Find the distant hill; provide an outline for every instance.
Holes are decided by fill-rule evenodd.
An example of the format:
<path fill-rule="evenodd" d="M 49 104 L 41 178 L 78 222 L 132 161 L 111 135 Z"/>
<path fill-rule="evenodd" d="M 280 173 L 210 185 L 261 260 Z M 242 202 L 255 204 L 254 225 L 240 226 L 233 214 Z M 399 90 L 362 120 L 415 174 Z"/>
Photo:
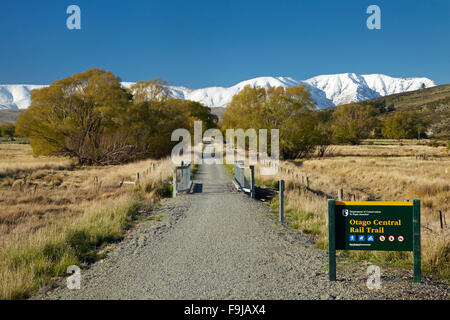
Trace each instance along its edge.
<path fill-rule="evenodd" d="M 426 134 L 436 137 L 450 137 L 450 84 L 446 84 L 428 88 L 406 92 L 388 95 L 373 99 L 361 101 L 359 104 L 372 105 L 380 110 L 379 118 L 383 120 L 388 117 L 399 111 L 412 110 L 418 111 L 422 114 L 424 119 L 430 122 L 429 130 Z"/>
<path fill-rule="evenodd" d="M 383 120 L 396 112 L 404 110 L 419 110 L 423 115 L 424 119 L 429 120 L 430 124 L 428 135 L 436 137 L 450 137 L 450 84 L 446 84 L 422 89 L 392 94 L 387 95 L 354 103 L 365 104 L 370 104 L 379 109 L 380 113 L 378 117 Z M 24 109 L 0 109 L 0 124 L 12 124 L 16 122 L 19 115 L 25 111 Z M 221 118 L 225 108 L 217 107 L 211 107 L 212 113 Z M 314 81 L 323 85 L 321 77 L 317 77 Z M 274 86 L 280 85 L 277 81 L 266 85 Z M 395 87 L 388 87 L 392 90 L 400 90 Z M 417 87 L 419 82 L 417 81 L 413 84 Z M 254 85 L 263 85 L 258 82 Z M 293 84 L 284 84 L 285 87 Z M 414 88 L 411 85 L 408 89 Z M 368 77 L 366 81 L 371 80 Z M 188 97 L 179 97 L 183 99 Z M 187 98 L 193 99 L 192 96 Z"/>
<path fill-rule="evenodd" d="M 314 103 L 321 109 L 333 106 L 376 98 L 381 96 L 415 90 L 424 86 L 428 88 L 436 85 L 432 80 L 424 77 L 404 78 L 396 78 L 381 74 L 373 74 L 363 75 L 352 73 L 342 73 L 316 76 L 308 79 L 299 81 L 289 77 L 260 77 L 242 81 L 231 87 L 221 87 L 217 86 L 197 89 L 192 89 L 181 86 L 169 86 L 171 96 L 175 98 L 196 101 L 212 108 L 225 107 L 230 103 L 234 95 L 243 90 L 245 86 L 269 88 L 274 87 L 290 87 L 302 84 L 309 88 L 311 97 Z M 0 85 L 0 109 L 26 109 L 30 104 L 30 90 L 44 88 L 47 85 L 23 85 L 19 84 L 11 85 Z M 134 82 L 122 82 L 122 87 L 129 88 Z"/>

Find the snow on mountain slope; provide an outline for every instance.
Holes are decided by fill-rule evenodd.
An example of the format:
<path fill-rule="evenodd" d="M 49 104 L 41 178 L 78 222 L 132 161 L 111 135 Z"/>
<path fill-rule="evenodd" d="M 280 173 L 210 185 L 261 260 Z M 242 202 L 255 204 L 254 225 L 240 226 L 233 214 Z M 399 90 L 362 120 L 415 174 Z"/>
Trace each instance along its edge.
<path fill-rule="evenodd" d="M 368 75 L 364 75 L 363 77 L 369 87 L 377 92 L 382 96 L 409 91 L 421 89 L 423 83 L 427 88 L 432 87 L 436 85 L 433 81 L 429 79 L 424 77 L 420 78 L 393 78 L 389 76 L 381 74 L 372 74 Z"/>
<path fill-rule="evenodd" d="M 287 87 L 296 86 L 303 83 L 290 78 L 286 77 L 261 77 L 241 82 L 231 87 L 212 87 L 200 89 L 191 89 L 183 87 L 171 87 L 172 96 L 178 98 L 191 100 L 200 102 L 209 107 L 225 107 L 232 100 L 233 96 L 243 90 L 245 86 L 270 88 L 273 87 Z M 310 92 L 313 99 L 316 103 L 322 107 L 334 106 L 332 102 L 328 100 L 322 92 L 311 86 L 311 91 Z"/>
<path fill-rule="evenodd" d="M 381 74 L 359 75 L 352 73 L 344 73 L 346 74 L 322 75 L 305 80 L 306 83 L 324 92 L 326 97 L 332 101 L 336 105 L 351 103 L 387 95 L 420 89 L 423 83 L 427 87 L 435 86 L 434 82 L 427 78 L 395 78 Z"/>
<path fill-rule="evenodd" d="M 174 97 L 198 101 L 210 107 L 224 107 L 231 101 L 233 96 L 238 93 L 247 85 L 254 87 L 258 86 L 266 88 L 279 86 L 284 87 L 288 87 L 303 84 L 309 88 L 312 99 L 319 108 L 323 108 L 370 99 L 390 94 L 420 89 L 423 82 L 426 87 L 436 86 L 432 80 L 425 78 L 393 78 L 382 74 L 362 75 L 351 73 L 344 74 L 326 75 L 317 76 L 303 81 L 298 81 L 288 77 L 261 77 L 248 80 L 239 83 L 231 87 L 226 88 L 222 87 L 213 87 L 193 90 L 183 87 L 171 87 Z"/>
<path fill-rule="evenodd" d="M 211 87 L 199 89 L 191 89 L 180 86 L 170 86 L 172 97 L 197 101 L 209 107 L 224 107 L 231 101 L 233 96 L 241 91 L 245 86 L 270 88 L 271 87 L 288 87 L 303 84 L 309 88 L 312 99 L 319 108 L 323 108 L 380 97 L 385 95 L 420 89 L 424 83 L 426 87 L 436 86 L 434 82 L 427 78 L 395 78 L 381 74 L 360 75 L 353 73 L 346 73 L 342 74 L 321 75 L 302 81 L 298 81 L 289 77 L 260 77 L 244 81 L 230 87 Z M 46 87 L 42 85 L 0 85 L 0 108 L 20 109 L 27 108 L 30 103 L 29 93 L 32 89 Z M 122 82 L 122 87 L 129 88 L 134 82 Z"/>
<path fill-rule="evenodd" d="M 30 98 L 30 91 L 34 89 L 38 89 L 46 86 L 38 85 L 0 85 L 0 109 L 24 109 L 28 107 L 31 103 Z"/>

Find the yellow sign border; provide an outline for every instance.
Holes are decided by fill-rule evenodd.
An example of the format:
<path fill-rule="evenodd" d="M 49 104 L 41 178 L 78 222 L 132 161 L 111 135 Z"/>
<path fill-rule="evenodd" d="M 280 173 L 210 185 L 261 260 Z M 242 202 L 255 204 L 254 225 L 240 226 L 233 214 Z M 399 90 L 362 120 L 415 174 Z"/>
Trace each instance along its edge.
<path fill-rule="evenodd" d="M 413 202 L 411 201 L 335 201 L 335 205 L 356 206 L 409 206 L 413 207 Z"/>

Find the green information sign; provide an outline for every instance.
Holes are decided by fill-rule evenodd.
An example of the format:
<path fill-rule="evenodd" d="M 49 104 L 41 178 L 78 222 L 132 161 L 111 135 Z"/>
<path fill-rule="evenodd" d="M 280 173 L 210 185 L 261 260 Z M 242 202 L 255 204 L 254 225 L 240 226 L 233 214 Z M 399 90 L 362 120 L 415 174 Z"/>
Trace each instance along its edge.
<path fill-rule="evenodd" d="M 335 206 L 336 240 L 336 249 L 347 250 L 376 250 L 399 251 L 413 251 L 413 202 L 407 202 L 390 203 L 386 202 L 348 202 L 336 201 Z"/>
<path fill-rule="evenodd" d="M 373 250 L 396 251 L 414 251 L 414 281 L 420 281 L 420 200 L 415 200 L 411 202 L 363 201 L 336 201 L 330 198 L 329 203 L 329 250 L 330 280 L 336 280 L 336 271 L 335 250 Z"/>

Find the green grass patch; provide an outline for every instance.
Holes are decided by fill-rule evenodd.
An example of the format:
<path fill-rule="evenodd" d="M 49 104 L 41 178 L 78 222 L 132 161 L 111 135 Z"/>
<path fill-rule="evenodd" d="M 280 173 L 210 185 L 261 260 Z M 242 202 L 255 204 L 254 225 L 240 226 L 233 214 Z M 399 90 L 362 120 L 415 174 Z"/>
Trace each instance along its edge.
<path fill-rule="evenodd" d="M 229 174 L 233 177 L 234 177 L 234 165 L 230 164 L 223 164 L 224 167 Z"/>
<path fill-rule="evenodd" d="M 164 198 L 168 198 L 172 197 L 173 193 L 173 186 L 172 184 L 167 182 L 162 182 L 164 183 L 159 184 L 156 189 L 156 193 L 159 197 Z"/>

